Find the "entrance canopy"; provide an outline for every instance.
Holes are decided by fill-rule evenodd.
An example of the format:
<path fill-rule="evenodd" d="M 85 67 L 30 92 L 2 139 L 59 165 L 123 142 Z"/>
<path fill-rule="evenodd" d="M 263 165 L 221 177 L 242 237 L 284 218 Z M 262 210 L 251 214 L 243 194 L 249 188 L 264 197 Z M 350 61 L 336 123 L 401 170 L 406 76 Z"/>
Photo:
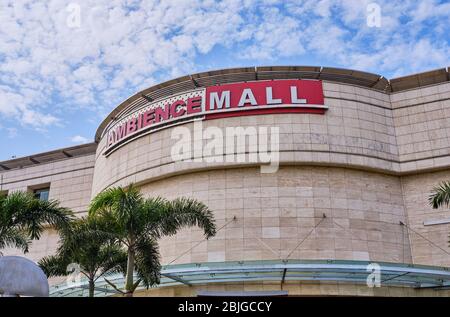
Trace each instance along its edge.
<path fill-rule="evenodd" d="M 217 283 L 250 282 L 269 281 L 283 283 L 290 281 L 342 282 L 352 284 L 366 284 L 368 278 L 374 277 L 379 271 L 379 281 L 382 286 L 395 286 L 410 287 L 419 289 L 430 288 L 437 290 L 450 289 L 450 268 L 396 263 L 360 261 L 330 260 L 269 260 L 263 261 L 215 262 L 173 265 L 164 266 L 161 272 L 161 283 L 158 287 L 164 287 L 184 285 L 190 286 Z M 51 288 L 50 295 L 55 297 L 78 296 L 88 296 L 88 281 L 82 279 L 80 283 L 75 284 L 71 283 L 57 285 Z M 95 296 L 110 296 L 118 293 L 100 277 L 96 283 Z M 120 288 L 124 287 L 124 277 L 118 273 L 105 277 Z M 144 289 L 144 286 L 137 289 Z M 373 282 L 377 282 L 376 277 Z"/>

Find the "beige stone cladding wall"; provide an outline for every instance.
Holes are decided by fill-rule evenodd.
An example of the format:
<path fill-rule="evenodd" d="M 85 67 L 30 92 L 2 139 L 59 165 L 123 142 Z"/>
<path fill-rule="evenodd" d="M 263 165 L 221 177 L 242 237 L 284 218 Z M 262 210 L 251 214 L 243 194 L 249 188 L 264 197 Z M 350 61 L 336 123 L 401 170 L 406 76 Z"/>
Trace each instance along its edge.
<path fill-rule="evenodd" d="M 389 95 L 373 90 L 342 84 L 324 82 L 325 103 L 329 108 L 325 115 L 309 114 L 270 115 L 250 116 L 203 121 L 203 127 L 217 126 L 222 128 L 229 127 L 280 127 L 280 160 L 282 164 L 319 164 L 351 166 L 368 169 L 395 171 L 399 170 L 398 157 L 392 115 L 390 108 Z M 177 141 L 171 138 L 172 129 L 165 129 L 139 138 L 123 146 L 106 157 L 102 154 L 105 148 L 106 138 L 101 139 L 98 147 L 93 188 L 93 195 L 110 186 L 144 182 L 178 173 L 214 167 L 229 166 L 236 165 L 231 163 L 201 163 L 173 162 L 171 155 L 171 148 Z M 188 123 L 183 125 L 193 131 L 194 123 Z"/>
<path fill-rule="evenodd" d="M 65 159 L 45 164 L 37 164 L 33 166 L 1 172 L 1 191 L 7 190 L 8 192 L 19 191 L 26 191 L 37 186 L 50 183 L 49 199 L 55 199 L 60 201 L 61 206 L 69 208 L 78 215 L 84 214 L 87 210 L 91 195 L 94 164 L 95 155 L 82 156 Z M 54 253 L 58 240 L 57 233 L 52 230 L 48 230 L 43 235 L 40 240 L 34 241 L 27 256 L 35 261 L 47 255 Z M 4 255 L 21 254 L 20 250 L 3 250 Z"/>
<path fill-rule="evenodd" d="M 389 197 L 376 198 L 378 203 L 405 205 L 412 228 L 416 228 L 444 249 L 447 239 L 445 235 L 449 225 L 423 226 L 425 215 L 443 217 L 448 210 L 432 211 L 426 203 L 431 187 L 447 177 L 443 174 L 428 174 L 432 170 L 448 170 L 450 163 L 450 82 L 389 94 L 348 84 L 324 82 L 325 103 L 329 108 L 325 115 L 303 114 L 277 115 L 266 115 L 203 121 L 203 127 L 215 126 L 222 127 L 254 127 L 274 126 L 280 128 L 280 163 L 283 169 L 301 165 L 316 171 L 311 166 L 343 167 L 364 170 L 366 175 L 376 175 L 383 179 L 395 179 L 399 186 L 400 193 L 403 184 L 404 194 L 401 201 L 391 201 Z M 216 173 L 210 169 L 222 169 L 222 173 L 232 173 L 232 169 L 246 164 L 218 163 L 173 162 L 169 152 L 176 141 L 171 139 L 171 129 L 166 129 L 139 138 L 125 145 L 107 157 L 102 155 L 105 145 L 105 137 L 98 146 L 93 188 L 93 195 L 110 186 L 125 185 L 130 183 L 147 184 L 144 188 L 159 185 L 164 178 L 169 185 L 175 179 L 185 179 L 188 183 L 194 176 L 193 172 Z M 424 239 L 409 232 L 413 250 L 413 263 L 448 265 L 449 256 L 435 247 L 424 247 Z M 213 254 L 194 257 L 207 260 L 224 258 L 223 251 L 224 242 L 210 242 L 219 244 Z M 277 222 L 264 224 L 266 235 L 278 235 L 276 226 L 284 227 L 281 216 Z M 383 218 L 391 218 L 391 225 L 397 225 L 399 220 L 389 208 L 379 211 Z M 163 195 L 172 195 L 171 185 L 155 191 Z M 307 258 L 323 258 L 321 254 L 312 251 Z M 402 250 L 402 257 L 407 263 L 410 250 Z M 210 198 L 204 193 L 197 197 L 210 203 Z M 258 175 L 262 178 L 273 179 L 281 176 L 273 175 Z M 289 198 L 281 196 L 277 201 L 289 204 Z M 193 122 L 182 125 L 193 131 Z M 232 199 L 231 204 L 239 204 L 240 200 Z M 266 204 L 274 203 L 269 195 Z M 258 170 L 249 165 L 247 171 Z M 392 258 L 384 257 L 386 261 L 397 261 Z M 271 192 L 282 191 L 275 186 Z M 253 251 L 258 254 L 273 251 Z M 325 195 L 325 201 L 334 198 Z M 219 192 L 223 184 L 214 189 Z M 398 241 L 389 237 L 385 241 Z M 178 249 L 169 252 L 180 254 Z M 364 190 L 361 195 L 371 195 Z M 222 206 L 223 210 L 235 210 Z M 297 206 L 298 213 L 304 208 Z M 351 198 L 362 200 L 363 196 Z M 316 223 L 310 222 L 309 229 Z M 253 203 L 244 199 L 245 204 Z M 246 185 L 243 190 L 251 190 Z M 176 181 L 172 186 L 179 186 Z M 359 213 L 352 211 L 353 216 Z M 231 193 L 223 193 L 228 197 Z M 227 260 L 233 256 L 227 255 Z"/>
<path fill-rule="evenodd" d="M 210 126 L 227 127 L 253 127 L 272 126 L 280 128 L 280 163 L 319 164 L 349 166 L 357 168 L 380 170 L 389 174 L 412 173 L 450 166 L 450 82 L 389 94 L 348 84 L 323 82 L 325 103 L 329 108 L 325 115 L 304 114 L 272 115 L 221 119 L 202 122 L 205 129 Z M 126 184 L 132 182 L 143 182 L 160 177 L 192 170 L 208 168 L 214 164 L 188 163 L 174 164 L 170 156 L 170 151 L 176 140 L 171 139 L 171 129 L 166 129 L 139 138 L 120 148 L 107 158 L 102 155 L 105 148 L 106 138 L 101 139 L 97 152 L 96 173 L 94 178 L 93 193 L 97 193 L 108 186 Z M 184 125 L 192 130 L 193 124 L 189 123 Z"/>
<path fill-rule="evenodd" d="M 428 203 L 428 198 L 433 187 L 442 181 L 450 181 L 450 169 L 445 171 L 427 173 L 402 177 L 403 188 L 405 201 L 405 206 L 407 213 L 410 227 L 414 230 L 409 232 L 412 248 L 412 258 L 414 264 L 423 264 L 450 267 L 450 236 L 450 223 L 425 226 L 424 221 L 441 220 L 450 220 L 450 209 L 445 207 L 438 209 L 432 209 Z"/>
<path fill-rule="evenodd" d="M 401 171 L 409 172 L 413 172 L 417 170 L 446 167 L 450 166 L 450 83 L 442 83 L 442 84 L 419 88 L 391 94 L 391 100 L 399 155 L 399 159 L 402 163 Z"/>
<path fill-rule="evenodd" d="M 338 259 L 398 262 L 411 262 L 409 240 L 399 221 L 405 221 L 400 181 L 398 177 L 341 168 L 285 166 L 273 174 L 261 174 L 258 168 L 244 168 L 199 172 L 177 176 L 145 185 L 140 188 L 146 196 L 160 196 L 171 198 L 183 196 L 196 198 L 206 203 L 214 212 L 218 228 L 222 228 L 214 238 L 205 241 L 199 228 L 185 229 L 176 235 L 162 240 L 160 244 L 163 264 L 170 264 L 245 260 L 292 259 Z M 298 245 L 305 237 L 309 237 L 299 246 Z M 322 219 L 323 213 L 328 218 Z"/>

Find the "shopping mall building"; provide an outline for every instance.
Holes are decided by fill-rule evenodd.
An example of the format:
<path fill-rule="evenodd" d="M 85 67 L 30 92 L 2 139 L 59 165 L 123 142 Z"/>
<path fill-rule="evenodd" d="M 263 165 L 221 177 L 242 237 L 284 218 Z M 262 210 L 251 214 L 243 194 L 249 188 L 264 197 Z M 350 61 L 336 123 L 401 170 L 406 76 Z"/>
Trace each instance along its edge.
<path fill-rule="evenodd" d="M 56 199 L 79 215 L 85 214 L 91 198 L 108 187 L 137 184 L 145 195 L 172 198 L 184 196 L 202 200 L 214 213 L 218 230 L 216 237 L 205 240 L 200 229 L 192 227 L 160 241 L 163 267 L 161 286 L 149 290 L 139 289 L 138 296 L 257 295 L 311 295 L 450 296 L 450 212 L 448 208 L 432 209 L 427 201 L 432 188 L 443 180 L 450 180 L 450 71 L 445 68 L 394 79 L 360 71 L 322 67 L 279 66 L 226 69 L 195 74 L 174 79 L 143 90 L 118 105 L 100 125 L 92 143 L 0 162 L 0 192 L 4 194 L 15 190 L 31 191 L 42 199 Z M 54 252 L 58 241 L 57 234 L 50 229 L 39 241 L 34 242 L 29 257 L 35 260 Z M 86 285 L 61 284 L 52 287 L 52 296 L 87 296 Z M 96 296 L 114 295 L 112 288 L 99 279 Z M 118 285 L 124 284 L 122 276 L 110 276 Z M 244 134 L 244 142 L 237 141 L 240 132 Z"/>

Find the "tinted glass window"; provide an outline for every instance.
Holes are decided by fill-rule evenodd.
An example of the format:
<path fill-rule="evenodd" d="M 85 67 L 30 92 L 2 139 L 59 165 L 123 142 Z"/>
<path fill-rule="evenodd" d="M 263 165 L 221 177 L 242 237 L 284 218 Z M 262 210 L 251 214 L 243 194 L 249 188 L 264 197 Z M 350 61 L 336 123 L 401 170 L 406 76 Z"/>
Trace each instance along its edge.
<path fill-rule="evenodd" d="M 38 189 L 34 190 L 34 194 L 35 198 L 45 201 L 48 201 L 49 197 L 49 188 L 44 188 L 42 189 Z"/>

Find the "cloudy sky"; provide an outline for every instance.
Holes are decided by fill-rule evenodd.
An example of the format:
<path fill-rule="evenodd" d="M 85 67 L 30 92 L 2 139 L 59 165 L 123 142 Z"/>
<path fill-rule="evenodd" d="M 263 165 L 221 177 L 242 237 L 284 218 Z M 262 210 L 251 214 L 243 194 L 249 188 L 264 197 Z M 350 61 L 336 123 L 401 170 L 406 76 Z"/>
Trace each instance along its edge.
<path fill-rule="evenodd" d="M 375 0 L 227 0 L 223 1 L 147 0 L 116 0 L 50 1 L 0 0 L 0 160 L 41 152 L 91 141 L 100 122 L 119 103 L 136 92 L 159 82 L 190 73 L 226 67 L 269 65 L 312 65 L 351 68 L 377 73 L 389 78 L 432 69 L 450 66 L 450 2 L 434 0 L 419 1 Z M 381 19 L 376 18 L 380 8 Z"/>

